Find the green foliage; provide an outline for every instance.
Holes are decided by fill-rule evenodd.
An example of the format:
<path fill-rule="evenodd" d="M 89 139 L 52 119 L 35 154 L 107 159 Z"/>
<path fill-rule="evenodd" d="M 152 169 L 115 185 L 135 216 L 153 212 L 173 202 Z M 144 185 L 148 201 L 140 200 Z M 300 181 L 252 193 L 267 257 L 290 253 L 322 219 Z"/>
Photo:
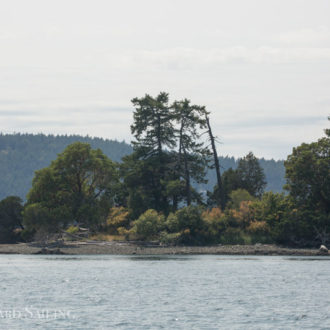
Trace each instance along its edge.
<path fill-rule="evenodd" d="M 205 210 L 202 214 L 202 218 L 205 224 L 204 226 L 204 230 L 203 234 L 205 238 L 205 241 L 209 243 L 210 244 L 215 243 L 219 243 L 222 235 L 228 226 L 227 218 L 226 215 L 222 212 L 220 208 L 216 207 L 211 209 Z"/>
<path fill-rule="evenodd" d="M 233 159 L 223 158 L 222 166 L 226 166 L 233 160 L 235 166 L 222 174 L 222 181 L 218 172 L 218 185 L 224 187 L 225 196 L 219 199 L 219 191 L 215 190 L 209 197 L 209 204 L 225 200 L 227 207 L 221 204 L 222 210 L 218 208 L 203 210 L 201 195 L 195 188 L 206 183 L 205 171 L 209 165 L 210 152 L 201 141 L 201 133 L 208 127 L 205 108 L 191 104 L 187 99 L 169 104 L 168 94 L 160 93 L 155 99 L 149 95 L 131 100 L 135 108 L 132 132 L 135 138 L 133 153 L 124 157 L 118 173 L 116 164 L 106 157 L 100 149 L 94 150 L 87 143 L 77 142 L 69 146 L 47 167 L 36 171 L 24 210 L 19 197 L 9 197 L 0 202 L 0 241 L 16 241 L 20 232 L 23 239 L 28 240 L 36 233 L 44 236 L 64 228 L 73 233 L 78 229 L 71 224 L 82 224 L 93 230 L 102 229 L 109 233 L 128 237 L 132 233 L 139 239 L 156 239 L 166 244 L 182 244 L 229 243 L 233 244 L 274 243 L 307 246 L 330 242 L 330 131 L 326 130 L 326 137 L 315 142 L 297 147 L 285 162 L 288 194 L 263 193 L 266 186 L 264 168 L 270 173 L 280 173 L 275 170 L 278 162 L 259 160 L 251 152 L 237 162 Z M 16 149 L 22 150 L 14 143 L 0 145 L 0 169 L 19 167 Z M 5 170 L 1 190 L 10 186 Z M 53 138 L 38 135 L 38 145 Z M 23 136 L 25 143 L 32 136 Z M 177 210 L 184 202 L 188 205 Z M 9 137 L 0 135 L 1 140 Z M 39 156 L 36 148 L 34 154 Z"/>
<path fill-rule="evenodd" d="M 283 194 L 276 194 L 269 192 L 264 194 L 261 200 L 254 201 L 250 206 L 254 216 L 254 221 L 265 224 L 263 236 L 267 235 L 271 241 L 281 244 L 297 246 L 316 246 L 321 243 L 326 244 L 329 240 L 329 222 L 316 218 L 315 211 L 305 208 L 298 208 L 296 203 L 292 196 L 286 196 Z M 320 223 L 328 224 L 328 226 L 320 227 Z M 261 241 L 260 236 L 258 241 Z"/>
<path fill-rule="evenodd" d="M 0 243 L 10 243 L 14 242 L 19 239 L 19 236 L 15 233 L 15 229 L 22 229 L 22 209 L 23 211 L 22 201 L 19 197 L 15 196 L 10 196 L 0 201 Z"/>
<path fill-rule="evenodd" d="M 34 179 L 32 188 L 28 195 L 27 205 L 24 211 L 24 225 L 28 228 L 32 228 L 36 230 L 41 227 L 49 231 L 56 231 L 61 228 L 65 228 L 70 223 L 75 221 L 90 227 L 96 226 L 100 223 L 105 222 L 106 217 L 109 209 L 113 203 L 113 190 L 118 181 L 118 175 L 116 169 L 115 164 L 110 160 L 99 150 L 92 150 L 90 145 L 80 142 L 76 142 L 65 149 L 63 153 L 59 154 L 57 159 L 47 168 L 37 171 Z"/>
<path fill-rule="evenodd" d="M 127 229 L 129 224 L 129 211 L 125 208 L 121 206 L 122 207 L 112 207 L 107 218 L 107 223 L 106 221 L 107 227 L 107 231 L 111 234 L 120 234 L 119 231 L 123 232 L 123 228 Z"/>
<path fill-rule="evenodd" d="M 132 143 L 136 149 L 140 147 L 147 149 L 149 153 L 155 153 L 160 156 L 165 146 L 172 148 L 175 144 L 174 136 L 173 115 L 168 104 L 169 99 L 167 93 L 162 92 L 155 98 L 154 98 L 147 94 L 142 98 L 135 98 L 131 100 L 135 108 L 134 117 L 134 122 L 131 126 L 131 131 L 137 141 Z"/>
<path fill-rule="evenodd" d="M 230 202 L 228 203 L 228 207 L 230 208 L 239 209 L 241 205 L 241 202 L 246 201 L 252 201 L 256 199 L 246 190 L 244 189 L 238 189 L 233 191 L 229 194 L 229 198 Z"/>
<path fill-rule="evenodd" d="M 133 225 L 132 232 L 137 234 L 141 239 L 152 239 L 157 237 L 164 227 L 165 218 L 155 210 L 149 209 L 141 215 L 140 216 L 137 220 L 133 222 Z"/>
<path fill-rule="evenodd" d="M 285 169 L 283 160 L 267 160 L 263 158 L 259 159 L 259 163 L 264 172 L 267 184 L 264 191 L 271 191 L 280 193 L 283 192 L 283 186 L 286 182 L 285 177 Z M 221 164 L 222 172 L 222 181 L 224 180 L 224 176 L 227 171 L 231 169 L 234 171 L 237 169 L 240 159 L 236 159 L 233 157 L 225 156 L 227 157 L 219 156 L 219 163 Z M 214 170 L 209 169 L 206 174 L 205 180 L 209 181 L 205 184 L 199 184 L 197 188 L 204 190 L 212 191 L 216 183 L 216 176 Z M 227 189 L 229 192 L 236 189 L 240 188 L 239 186 L 235 186 L 231 189 Z"/>
<path fill-rule="evenodd" d="M 132 148 L 128 143 L 98 138 L 85 137 L 77 135 L 49 135 L 39 134 L 35 135 L 31 134 L 0 134 L 0 170 L 2 174 L 0 182 L 0 200 L 10 195 L 16 195 L 25 201 L 28 191 L 30 190 L 35 171 L 49 166 L 50 162 L 56 159 L 58 154 L 62 152 L 69 145 L 78 141 L 90 144 L 93 149 L 101 149 L 104 154 L 112 160 L 117 162 L 121 161 L 122 157 L 132 152 Z"/>
<path fill-rule="evenodd" d="M 287 183 L 286 188 L 289 191 L 293 206 L 297 210 L 296 215 L 299 222 L 300 233 L 299 237 L 306 242 L 318 241 L 324 244 L 330 241 L 330 138 L 328 132 L 326 131 L 327 136 L 309 144 L 304 143 L 298 147 L 293 149 L 292 153 L 285 162 Z"/>
<path fill-rule="evenodd" d="M 25 229 L 31 232 L 37 232 L 38 230 L 42 230 L 46 232 L 56 232 L 60 228 L 65 228 L 70 221 L 71 212 L 70 211 L 70 206 L 65 205 L 61 205 L 57 206 L 56 205 L 48 206 L 41 202 L 37 203 L 27 204 L 24 209 L 23 216 L 23 222 Z"/>
<path fill-rule="evenodd" d="M 201 208 L 197 206 L 192 205 L 183 208 L 177 211 L 176 214 L 177 221 L 178 223 L 179 231 L 184 231 L 188 229 L 191 235 L 193 236 L 199 232 L 203 227 L 202 212 Z"/>
<path fill-rule="evenodd" d="M 231 200 L 230 196 L 231 192 L 239 189 L 243 189 L 248 192 L 251 196 L 260 198 L 262 195 L 266 184 L 264 171 L 260 165 L 259 161 L 251 152 L 243 158 L 239 160 L 236 170 L 231 168 L 226 171 L 222 174 L 222 181 L 224 190 L 225 198 L 225 205 Z M 214 196 L 216 192 L 214 190 L 213 194 L 210 194 L 208 204 L 213 205 L 214 203 Z M 235 207 L 237 208 L 239 206 L 239 202 Z M 250 197 L 246 200 L 252 200 Z"/>
<path fill-rule="evenodd" d="M 149 94 L 142 98 L 136 98 L 131 101 L 135 107 L 134 116 L 134 121 L 131 127 L 131 131 L 135 138 L 133 142 L 134 150 L 132 154 L 123 158 L 123 162 L 121 166 L 121 173 L 124 180 L 124 184 L 127 188 L 127 205 L 132 211 L 132 217 L 136 218 L 148 209 L 154 209 L 167 215 L 171 211 L 176 211 L 179 204 L 186 198 L 187 205 L 194 201 L 199 202 L 201 197 L 191 186 L 192 179 L 197 183 L 204 182 L 205 171 L 208 162 L 207 158 L 208 152 L 199 138 L 198 129 L 205 127 L 205 120 L 201 119 L 205 111 L 204 107 L 191 105 L 189 100 L 177 101 L 170 105 L 167 93 L 161 93 L 153 99 Z"/>
<path fill-rule="evenodd" d="M 175 164 L 175 169 L 174 174 L 177 180 L 183 180 L 185 183 L 185 195 L 188 207 L 192 201 L 191 180 L 193 180 L 197 183 L 205 183 L 205 171 L 208 166 L 209 160 L 211 153 L 201 140 L 198 129 L 206 129 L 207 125 L 204 116 L 206 112 L 205 107 L 190 104 L 190 100 L 185 99 L 181 101 L 175 101 L 172 106 L 175 118 L 179 128 L 175 132 L 178 142 L 178 152 L 174 154 L 176 158 L 174 162 Z"/>
<path fill-rule="evenodd" d="M 2 176 L 0 183 L 0 199 L 7 197 L 9 195 L 16 195 L 25 200 L 27 194 L 31 187 L 32 180 L 34 176 L 35 171 L 48 166 L 52 161 L 56 159 L 58 153 L 60 153 L 70 144 L 77 141 L 89 143 L 93 149 L 99 148 L 108 157 L 114 161 L 119 162 L 122 158 L 132 152 L 132 148 L 128 143 L 96 138 L 86 137 L 75 135 L 64 135 L 60 136 L 37 134 L 39 135 L 25 134 L 0 134 L 0 169 Z M 266 191 L 281 192 L 285 181 L 284 177 L 285 173 L 285 169 L 282 161 L 260 159 L 259 162 L 265 173 L 267 182 Z M 216 183 L 216 179 L 214 170 L 208 170 L 205 177 L 207 183 L 202 182 L 198 183 L 192 182 L 192 186 L 198 191 L 207 190 L 211 191 Z M 236 169 L 239 162 L 232 157 L 224 157 L 220 156 L 219 161 L 224 172 L 231 168 Z"/>
<path fill-rule="evenodd" d="M 200 207 L 192 205 L 179 209 L 176 213 L 171 213 L 168 217 L 165 224 L 166 228 L 169 233 L 179 233 L 180 235 L 175 236 L 178 243 L 191 244 L 199 244 L 201 243 L 200 239 L 202 239 L 202 231 L 204 228 L 204 223 L 202 217 L 202 211 Z"/>
<path fill-rule="evenodd" d="M 266 184 L 264 172 L 259 164 L 258 159 L 254 156 L 252 152 L 250 152 L 238 162 L 237 173 L 241 183 L 241 188 L 246 189 L 252 196 L 259 197 L 261 196 L 264 190 Z"/>
<path fill-rule="evenodd" d="M 286 188 L 299 206 L 305 206 L 325 212 L 329 213 L 330 209 L 330 139 L 328 136 L 310 144 L 305 144 L 293 149 L 293 153 L 290 155 L 285 163 L 286 171 L 287 184 Z"/>
<path fill-rule="evenodd" d="M 74 226 L 72 225 L 65 231 L 70 234 L 75 234 L 79 231 L 79 227 L 78 226 Z"/>
<path fill-rule="evenodd" d="M 237 170 L 232 170 L 234 169 L 230 168 L 222 174 L 222 180 L 223 186 L 225 193 L 225 200 L 226 204 L 228 202 L 230 198 L 229 196 L 231 192 L 241 188 L 242 186 L 240 178 L 238 174 Z"/>

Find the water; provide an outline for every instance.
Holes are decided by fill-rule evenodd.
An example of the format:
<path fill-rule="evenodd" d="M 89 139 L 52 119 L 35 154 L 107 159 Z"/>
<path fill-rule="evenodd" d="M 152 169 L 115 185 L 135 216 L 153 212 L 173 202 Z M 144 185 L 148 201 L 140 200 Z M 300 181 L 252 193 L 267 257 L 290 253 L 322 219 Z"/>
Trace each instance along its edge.
<path fill-rule="evenodd" d="M 169 256 L 33 256 L 0 255 L 0 329 L 221 329 L 330 329 L 330 258 L 292 257 Z"/>

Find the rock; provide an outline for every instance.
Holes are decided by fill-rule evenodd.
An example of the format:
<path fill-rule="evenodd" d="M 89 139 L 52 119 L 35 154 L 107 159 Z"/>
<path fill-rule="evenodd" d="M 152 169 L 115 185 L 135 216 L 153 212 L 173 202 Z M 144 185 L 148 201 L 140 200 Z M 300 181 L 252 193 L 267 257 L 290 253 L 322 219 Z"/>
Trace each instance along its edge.
<path fill-rule="evenodd" d="M 47 255 L 52 254 L 61 255 L 65 253 L 63 252 L 58 248 L 54 250 L 49 249 L 45 248 L 42 248 L 41 250 L 35 253 L 36 254 L 42 254 Z"/>
<path fill-rule="evenodd" d="M 321 245 L 319 249 L 320 252 L 323 253 L 328 253 L 328 249 L 325 245 Z"/>

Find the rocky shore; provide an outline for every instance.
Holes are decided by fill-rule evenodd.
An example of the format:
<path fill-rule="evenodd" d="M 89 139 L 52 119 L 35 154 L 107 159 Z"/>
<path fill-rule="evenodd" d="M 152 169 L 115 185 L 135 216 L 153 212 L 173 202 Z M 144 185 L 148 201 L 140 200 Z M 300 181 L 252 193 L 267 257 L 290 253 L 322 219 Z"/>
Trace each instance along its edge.
<path fill-rule="evenodd" d="M 1 244 L 0 245 L 0 254 L 47 254 L 82 255 L 97 255 L 101 254 L 118 255 L 174 255 L 172 254 L 181 255 L 213 254 L 216 255 L 262 255 L 305 256 L 330 256 L 330 252 L 317 249 L 304 249 L 280 247 L 275 245 L 266 245 L 262 244 L 248 245 L 225 245 L 203 246 L 161 246 L 149 243 L 127 242 L 110 242 L 88 241 L 82 242 L 67 242 L 55 243 L 46 245 L 38 243 Z"/>

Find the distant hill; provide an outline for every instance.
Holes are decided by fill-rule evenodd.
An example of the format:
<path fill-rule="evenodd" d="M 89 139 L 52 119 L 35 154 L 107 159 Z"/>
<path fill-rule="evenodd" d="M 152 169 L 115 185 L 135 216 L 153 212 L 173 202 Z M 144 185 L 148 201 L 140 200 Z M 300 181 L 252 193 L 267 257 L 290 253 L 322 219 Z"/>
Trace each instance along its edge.
<path fill-rule="evenodd" d="M 0 134 L 0 200 L 10 195 L 15 195 L 19 196 L 24 200 L 30 188 L 35 171 L 48 166 L 67 145 L 77 141 L 86 142 L 90 144 L 94 149 L 99 148 L 112 160 L 119 162 L 122 157 L 132 152 L 132 148 L 128 143 L 98 138 L 84 137 L 77 135 L 63 135 L 59 136 L 39 134 L 35 135 L 29 134 Z M 275 192 L 280 192 L 285 181 L 284 176 L 285 171 L 283 161 L 278 161 L 261 159 L 260 164 L 264 168 L 268 185 L 266 190 L 271 190 Z M 220 157 L 219 159 L 223 171 L 231 167 L 236 168 L 239 161 L 232 157 Z M 209 180 L 208 184 L 199 188 L 211 190 L 215 184 L 216 180 L 214 171 L 209 171 L 207 176 Z"/>
<path fill-rule="evenodd" d="M 263 169 L 265 174 L 267 183 L 266 190 L 267 191 L 279 192 L 283 192 L 283 186 L 286 182 L 285 177 L 285 169 L 283 160 L 267 160 L 262 157 L 259 161 L 260 165 Z M 219 157 L 219 161 L 221 166 L 221 173 L 222 173 L 230 168 L 236 169 L 240 160 L 233 157 L 226 157 Z M 207 176 L 208 182 L 203 189 L 209 190 L 211 191 L 216 183 L 216 175 L 215 171 L 208 171 Z"/>
<path fill-rule="evenodd" d="M 38 135 L 26 134 L 0 134 L 0 171 L 1 175 L 0 184 L 0 200 L 9 195 L 16 195 L 24 199 L 31 186 L 33 177 L 36 170 L 49 166 L 52 160 L 56 159 L 57 155 L 63 151 L 65 147 L 74 142 L 79 141 L 89 143 L 93 149 L 99 148 L 110 158 L 115 161 L 120 161 L 122 157 L 132 152 L 131 146 L 125 142 L 121 142 L 99 138 L 84 137 L 76 135 L 65 135 L 59 136 L 39 134 Z"/>

